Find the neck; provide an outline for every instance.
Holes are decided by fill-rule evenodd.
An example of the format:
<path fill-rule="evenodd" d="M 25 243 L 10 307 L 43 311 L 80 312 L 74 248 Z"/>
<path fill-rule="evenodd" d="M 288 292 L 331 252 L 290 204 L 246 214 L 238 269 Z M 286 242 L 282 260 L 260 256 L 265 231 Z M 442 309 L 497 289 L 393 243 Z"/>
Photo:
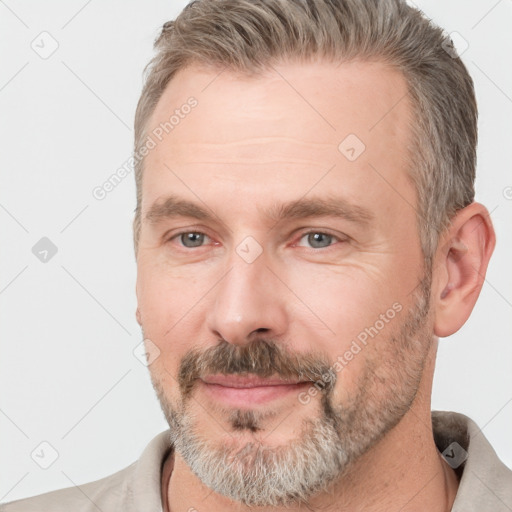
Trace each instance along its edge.
<path fill-rule="evenodd" d="M 169 482 L 167 494 L 170 512 L 177 512 L 207 509 L 212 512 L 273 512 L 281 510 L 287 512 L 321 510 L 325 512 L 359 511 L 372 512 L 445 512 L 451 510 L 459 483 L 454 472 L 442 458 L 434 443 L 430 406 L 431 382 L 437 342 L 433 342 L 432 350 L 425 368 L 423 381 L 411 407 L 398 424 L 352 465 L 346 474 L 325 491 L 317 495 L 306 504 L 299 504 L 281 508 L 271 507 L 246 507 L 214 492 L 203 484 L 190 470 L 179 454 L 174 455 L 174 468 Z"/>

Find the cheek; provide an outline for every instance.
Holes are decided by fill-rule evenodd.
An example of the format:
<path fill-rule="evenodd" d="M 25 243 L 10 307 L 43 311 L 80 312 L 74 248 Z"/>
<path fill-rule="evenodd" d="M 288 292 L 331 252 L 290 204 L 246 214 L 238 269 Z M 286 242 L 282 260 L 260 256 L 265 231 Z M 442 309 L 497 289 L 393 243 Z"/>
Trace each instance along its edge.
<path fill-rule="evenodd" d="M 311 329 L 318 328 L 317 337 L 323 337 L 328 352 L 334 358 L 343 353 L 351 340 L 367 327 L 372 326 L 397 300 L 402 292 L 388 283 L 383 273 L 372 268 L 364 267 L 348 266 L 344 268 L 324 268 L 318 267 L 298 268 L 288 272 L 286 278 L 290 288 L 299 300 L 297 306 L 303 313 L 299 314 L 297 309 L 295 314 L 303 327 Z"/>
<path fill-rule="evenodd" d="M 298 305 L 291 320 L 290 328 L 295 349 L 300 342 L 303 350 L 317 350 L 327 356 L 337 377 L 336 393 L 343 393 L 342 401 L 348 401 L 360 384 L 361 379 L 367 371 L 369 361 L 378 361 L 392 356 L 389 352 L 389 340 L 398 331 L 404 314 L 406 293 L 401 288 L 407 289 L 407 286 L 396 285 L 383 275 L 367 268 L 358 270 L 346 268 L 346 272 L 334 271 L 326 269 L 306 272 L 288 273 L 290 287 L 308 308 Z"/>
<path fill-rule="evenodd" d="M 138 267 L 137 297 L 144 336 L 157 346 L 160 353 L 158 358 L 151 364 L 149 369 L 159 382 L 163 383 L 171 389 L 177 388 L 176 377 L 178 373 L 179 364 L 186 352 L 191 348 L 192 340 L 199 338 L 199 334 L 196 330 L 198 308 L 201 298 L 204 294 L 198 282 L 187 277 L 172 276 L 164 270 L 145 268 Z"/>
<path fill-rule="evenodd" d="M 159 338 L 166 337 L 174 331 L 179 329 L 182 324 L 187 323 L 187 318 L 193 311 L 207 291 L 209 281 L 196 273 L 183 270 L 167 268 L 163 265 L 149 265 L 145 266 L 139 264 L 137 280 L 137 300 L 142 322 L 145 329 Z"/>

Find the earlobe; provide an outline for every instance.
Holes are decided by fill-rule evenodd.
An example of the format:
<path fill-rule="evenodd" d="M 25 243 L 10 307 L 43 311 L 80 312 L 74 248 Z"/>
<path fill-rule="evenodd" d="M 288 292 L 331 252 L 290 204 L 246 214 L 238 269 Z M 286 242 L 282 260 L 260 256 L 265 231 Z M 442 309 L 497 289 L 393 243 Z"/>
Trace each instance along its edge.
<path fill-rule="evenodd" d="M 450 226 L 442 237 L 441 243 L 436 255 L 435 277 L 438 284 L 436 292 L 438 296 L 434 296 L 435 321 L 434 328 L 435 335 L 441 337 L 449 336 L 461 328 L 468 318 L 472 311 L 483 285 L 489 261 L 495 246 L 495 234 L 487 209 L 479 203 L 473 203 L 458 212 L 453 218 Z"/>

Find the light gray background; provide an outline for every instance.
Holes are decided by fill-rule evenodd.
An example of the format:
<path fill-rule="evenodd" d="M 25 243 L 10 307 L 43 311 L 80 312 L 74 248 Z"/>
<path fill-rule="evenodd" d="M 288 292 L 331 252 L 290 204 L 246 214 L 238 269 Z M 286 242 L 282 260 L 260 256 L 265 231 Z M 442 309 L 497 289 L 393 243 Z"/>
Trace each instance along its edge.
<path fill-rule="evenodd" d="M 1 139 L 0 168 L 2 183 L 0 194 L 1 251 L 0 256 L 1 371 L 0 428 L 0 502 L 94 480 L 119 470 L 136 460 L 149 440 L 167 426 L 153 392 L 146 369 L 132 353 L 142 339 L 135 317 L 135 263 L 130 232 L 136 192 L 131 174 L 101 202 L 93 197 L 92 190 L 103 183 L 131 155 L 133 114 L 142 83 L 141 72 L 152 54 L 152 43 L 161 25 L 181 11 L 186 1 L 33 1 L 0 0 L 0 32 L 2 36 L 0 76 Z M 512 143 L 512 68 L 509 61 L 512 48 L 512 0 L 416 1 L 417 5 L 449 32 L 457 31 L 469 45 L 463 57 L 475 81 L 480 111 L 480 133 L 477 198 L 491 210 L 498 241 L 481 297 L 471 318 L 456 336 L 441 340 L 433 396 L 433 408 L 463 412 L 478 422 L 504 462 L 512 467 L 511 427 L 512 423 L 512 269 L 512 199 L 511 151 Z M 36 259 L 31 248 L 43 237 L 48 237 L 59 250 L 46 264 Z M 52 43 L 42 32 L 47 31 L 58 43 L 58 49 L 44 60 L 31 48 L 31 44 L 47 52 Z M 59 453 L 57 460 L 45 471 L 31 457 L 49 460 L 52 454 L 45 441 Z"/>

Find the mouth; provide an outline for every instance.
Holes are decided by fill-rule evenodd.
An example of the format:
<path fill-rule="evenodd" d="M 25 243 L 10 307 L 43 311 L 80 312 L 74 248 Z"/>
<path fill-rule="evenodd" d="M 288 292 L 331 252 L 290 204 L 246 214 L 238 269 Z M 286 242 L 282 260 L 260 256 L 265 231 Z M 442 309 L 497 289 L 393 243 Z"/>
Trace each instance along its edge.
<path fill-rule="evenodd" d="M 199 384 L 212 399 L 233 407 L 248 407 L 257 404 L 264 404 L 275 400 L 284 398 L 294 393 L 298 394 L 304 387 L 308 387 L 312 384 L 310 381 L 288 380 L 274 377 L 264 378 L 249 374 L 247 375 L 209 375 L 199 380 Z"/>

